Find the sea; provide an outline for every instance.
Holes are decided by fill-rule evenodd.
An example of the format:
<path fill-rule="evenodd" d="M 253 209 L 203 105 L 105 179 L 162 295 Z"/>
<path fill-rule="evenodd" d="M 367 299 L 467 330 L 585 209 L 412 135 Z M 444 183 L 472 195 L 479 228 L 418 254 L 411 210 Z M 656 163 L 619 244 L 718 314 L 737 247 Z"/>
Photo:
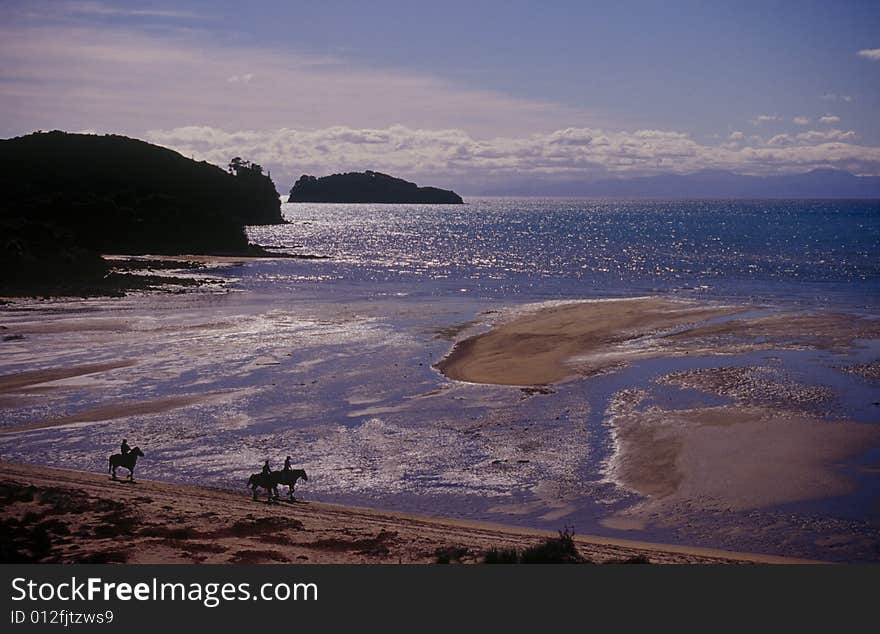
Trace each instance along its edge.
<path fill-rule="evenodd" d="M 268 459 L 278 468 L 288 454 L 310 477 L 296 488 L 302 499 L 552 529 L 575 528 L 575 532 L 844 561 L 880 560 L 880 447 L 870 447 L 841 466 L 854 485 L 847 495 L 755 509 L 676 508 L 675 519 L 655 517 L 635 531 L 604 521 L 646 501 L 608 475 L 616 450 L 609 415 L 616 396 L 627 390 L 642 389 L 667 409 L 726 404 L 730 398 L 657 383 L 670 372 L 719 367 L 752 367 L 836 394 L 819 415 L 880 425 L 880 387 L 875 379 L 839 371 L 841 364 L 871 364 L 880 359 L 880 341 L 862 341 L 845 356 L 834 350 L 790 349 L 643 360 L 602 375 L 563 383 L 537 394 L 513 387 L 450 382 L 433 367 L 461 339 L 484 331 L 516 311 L 565 301 L 654 296 L 747 307 L 749 317 L 788 311 L 823 311 L 880 319 L 880 200 L 642 200 L 467 198 L 465 205 L 282 204 L 287 224 L 247 227 L 251 241 L 285 257 L 245 261 L 225 260 L 188 274 L 216 281 L 199 288 L 110 298 L 27 300 L 0 307 L 4 336 L 0 375 L 126 360 L 131 366 L 57 381 L 1 401 L 0 427 L 60 420 L 61 425 L 0 436 L 0 459 L 102 472 L 122 437 L 145 450 L 138 477 L 224 488 L 250 495 L 244 483 Z M 196 395 L 191 404 L 162 408 L 167 399 Z M 109 414 L 114 406 L 145 402 L 152 406 Z"/>
<path fill-rule="evenodd" d="M 470 198 L 465 205 L 385 205 L 283 204 L 283 214 L 291 224 L 249 228 L 252 240 L 283 252 L 326 256 L 327 262 L 274 263 L 253 268 L 244 284 L 256 289 L 265 284 L 279 292 L 305 282 L 361 288 L 365 294 L 389 292 L 436 296 L 466 293 L 491 298 L 533 300 L 638 295 L 660 293 L 688 297 L 874 311 L 880 304 L 880 201 L 820 200 L 598 200 L 590 199 Z"/>

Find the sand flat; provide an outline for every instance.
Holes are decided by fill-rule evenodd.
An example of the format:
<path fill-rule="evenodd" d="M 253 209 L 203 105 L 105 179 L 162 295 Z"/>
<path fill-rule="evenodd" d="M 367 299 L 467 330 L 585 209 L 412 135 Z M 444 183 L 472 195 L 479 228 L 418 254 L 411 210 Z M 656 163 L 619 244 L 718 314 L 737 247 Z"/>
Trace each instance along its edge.
<path fill-rule="evenodd" d="M 106 362 L 76 365 L 58 368 L 52 368 L 41 370 L 27 371 L 0 376 L 0 394 L 12 392 L 31 386 L 59 380 L 103 372 L 110 370 L 136 365 L 137 361 L 133 360 L 120 360 Z"/>
<path fill-rule="evenodd" d="M 758 347 L 805 347 L 846 353 L 860 339 L 880 339 L 880 319 L 831 312 L 813 313 L 777 314 L 752 319 L 734 320 L 700 326 L 688 331 L 671 333 L 666 338 L 672 341 L 701 339 L 711 341 L 717 348 L 726 341 L 734 340 L 758 342 Z"/>
<path fill-rule="evenodd" d="M 704 307 L 690 303 L 652 297 L 644 298 L 571 303 L 542 309 L 497 325 L 491 331 L 460 341 L 447 357 L 435 366 L 451 379 L 477 383 L 530 386 L 555 383 L 577 374 L 577 368 L 568 361 L 581 355 L 596 355 L 597 359 L 591 366 L 591 371 L 619 363 L 626 355 L 608 355 L 605 361 L 597 360 L 605 353 L 614 352 L 619 346 L 661 331 L 676 328 L 735 313 L 743 309 L 728 307 Z M 630 357 L 638 356 L 638 350 L 628 352 Z"/>
<path fill-rule="evenodd" d="M 684 500 L 705 508 L 746 510 L 799 501 L 844 495 L 852 491 L 855 482 L 837 468 L 838 463 L 876 444 L 880 438 L 880 429 L 873 425 L 844 421 L 826 421 L 807 414 L 766 407 L 720 406 L 682 410 L 667 410 L 655 407 L 640 411 L 635 407 L 611 417 L 617 451 L 608 473 L 622 485 L 647 497 L 656 505 Z"/>
<path fill-rule="evenodd" d="M 463 563 L 476 563 L 489 548 L 526 548 L 556 533 L 480 522 L 447 519 L 310 502 L 270 504 L 252 501 L 248 492 L 237 493 L 144 480 L 131 484 L 110 481 L 107 475 L 0 462 L 0 517 L 7 522 L 17 522 L 30 512 L 32 526 L 45 517 L 50 546 L 28 543 L 26 533 L 21 533 L 15 546 L 30 554 L 36 548 L 39 562 L 214 563 L 434 563 L 439 553 L 454 551 Z M 574 538 L 582 555 L 597 563 L 643 556 L 653 563 L 797 563 L 805 561 L 771 556 L 580 535 Z M 90 536 L 83 539 L 67 540 L 69 534 Z M 300 483 L 298 493 L 308 486 Z"/>
<path fill-rule="evenodd" d="M 236 391 L 232 391 L 176 395 L 138 401 L 122 401 L 87 409 L 77 413 L 41 421 L 10 426 L 0 428 L 0 435 L 87 422 L 102 422 L 131 416 L 163 413 L 179 408 L 196 404 L 221 400 Z"/>

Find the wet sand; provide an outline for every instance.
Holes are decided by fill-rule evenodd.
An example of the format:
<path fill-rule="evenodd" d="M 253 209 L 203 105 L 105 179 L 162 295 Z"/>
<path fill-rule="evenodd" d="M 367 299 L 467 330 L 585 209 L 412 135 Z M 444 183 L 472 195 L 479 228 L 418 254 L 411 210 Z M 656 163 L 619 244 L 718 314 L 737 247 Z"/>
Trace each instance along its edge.
<path fill-rule="evenodd" d="M 86 364 L 40 370 L 22 372 L 0 376 L 0 394 L 14 392 L 32 386 L 59 380 L 103 372 L 108 370 L 133 366 L 137 362 L 133 360 L 121 360 L 109 362 Z"/>
<path fill-rule="evenodd" d="M 719 348 L 725 344 L 744 342 L 751 344 L 752 350 L 756 347 L 793 348 L 811 348 L 845 353 L 860 339 L 880 339 L 880 319 L 828 312 L 821 313 L 781 314 L 746 320 L 735 319 L 698 327 L 688 331 L 668 334 L 669 341 L 702 340 L 710 342 Z"/>
<path fill-rule="evenodd" d="M 435 366 L 451 379 L 477 383 L 531 386 L 555 383 L 578 374 L 596 372 L 629 359 L 645 357 L 645 350 L 623 350 L 624 346 L 646 336 L 738 312 L 743 309 L 726 307 L 707 307 L 659 298 L 639 298 L 567 304 L 542 309 L 497 325 L 491 331 L 460 341 L 448 356 Z"/>
<path fill-rule="evenodd" d="M 705 511 L 738 512 L 853 494 L 856 484 L 852 470 L 847 474 L 840 468 L 880 442 L 880 427 L 827 415 L 836 395 L 828 388 L 797 383 L 775 368 L 765 366 L 721 367 L 676 372 L 656 379 L 656 384 L 706 392 L 731 401 L 725 405 L 671 409 L 652 404 L 648 391 L 625 389 L 617 393 L 606 415 L 614 448 L 605 468 L 606 478 L 644 498 L 640 504 L 601 520 L 603 525 L 620 529 L 640 529 L 676 508 L 698 508 Z M 880 320 L 836 314 L 792 314 L 710 320 L 735 314 L 737 309 L 704 307 L 657 298 L 636 299 L 566 304 L 543 309 L 500 323 L 488 332 L 465 339 L 436 367 L 451 378 L 469 382 L 508 385 L 536 385 L 554 383 L 638 359 L 695 355 L 721 355 L 758 350 L 794 348 L 844 352 L 861 340 L 880 337 Z M 863 375 L 865 366 L 854 366 L 850 370 Z"/>
<path fill-rule="evenodd" d="M 252 501 L 248 490 L 240 493 L 140 480 L 133 484 L 110 481 L 107 475 L 0 462 L 1 523 L 5 546 L 34 561 L 74 563 L 435 563 L 440 556 L 464 563 L 478 563 L 485 551 L 494 548 L 528 548 L 555 534 L 539 530 L 300 501 L 274 504 Z M 805 560 L 578 535 L 574 538 L 581 555 L 598 564 L 642 557 L 653 563 L 799 563 Z"/>
<path fill-rule="evenodd" d="M 704 508 L 728 510 L 746 510 L 799 501 L 843 495 L 852 491 L 855 482 L 837 468 L 838 463 L 880 441 L 880 430 L 876 426 L 845 421 L 826 421 L 803 413 L 783 412 L 774 408 L 730 406 L 674 410 L 652 407 L 644 411 L 632 405 L 610 419 L 618 451 L 608 472 L 616 481 L 648 498 L 654 505 L 686 500 L 698 503 Z"/>
<path fill-rule="evenodd" d="M 81 423 L 103 422 L 138 415 L 162 413 L 199 403 L 218 402 L 232 395 L 235 391 L 180 395 L 128 402 L 118 402 L 85 410 L 77 413 L 41 421 L 30 423 L 0 427 L 0 435 Z"/>

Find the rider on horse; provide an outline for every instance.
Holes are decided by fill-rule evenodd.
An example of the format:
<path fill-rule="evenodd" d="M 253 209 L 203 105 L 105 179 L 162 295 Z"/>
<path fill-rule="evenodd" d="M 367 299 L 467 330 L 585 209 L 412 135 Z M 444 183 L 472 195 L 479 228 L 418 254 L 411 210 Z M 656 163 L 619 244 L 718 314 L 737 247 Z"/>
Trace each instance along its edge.
<path fill-rule="evenodd" d="M 291 466 L 291 457 L 287 456 L 285 460 L 283 470 L 286 471 L 290 471 L 292 467 Z"/>
<path fill-rule="evenodd" d="M 267 477 L 271 474 L 271 469 L 269 464 L 269 460 L 267 459 L 264 464 L 262 468 L 262 475 Z"/>
<path fill-rule="evenodd" d="M 116 470 L 120 467 L 127 469 L 129 473 L 128 481 L 133 481 L 135 467 L 139 457 L 144 457 L 144 453 L 136 446 L 132 448 L 128 444 L 126 439 L 123 440 L 120 447 L 120 453 L 109 456 L 109 465 L 108 470 L 114 480 L 116 479 Z"/>

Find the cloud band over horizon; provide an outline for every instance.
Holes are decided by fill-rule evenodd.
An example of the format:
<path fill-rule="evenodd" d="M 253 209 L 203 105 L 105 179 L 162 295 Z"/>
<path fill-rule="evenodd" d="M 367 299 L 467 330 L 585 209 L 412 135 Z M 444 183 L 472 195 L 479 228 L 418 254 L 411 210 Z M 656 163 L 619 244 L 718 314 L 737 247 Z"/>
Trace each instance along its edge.
<path fill-rule="evenodd" d="M 303 172 L 316 175 L 370 169 L 472 190 L 514 184 L 524 178 L 553 182 L 672 172 L 685 173 L 706 169 L 723 169 L 745 174 L 770 174 L 800 172 L 818 168 L 844 169 L 859 174 L 880 174 L 880 148 L 857 145 L 852 130 L 813 130 L 791 135 L 775 135 L 767 139 L 755 136 L 731 135 L 734 140 L 716 145 L 702 145 L 683 133 L 654 130 L 616 132 L 587 128 L 567 128 L 543 134 L 480 140 L 459 129 L 425 130 L 396 125 L 385 128 L 358 129 L 341 126 L 312 130 L 282 128 L 273 130 L 229 131 L 199 125 L 166 130 L 151 130 L 144 136 L 148 141 L 172 148 L 187 156 L 224 166 L 232 156 L 241 156 L 270 168 L 279 187 L 290 186 Z"/>

